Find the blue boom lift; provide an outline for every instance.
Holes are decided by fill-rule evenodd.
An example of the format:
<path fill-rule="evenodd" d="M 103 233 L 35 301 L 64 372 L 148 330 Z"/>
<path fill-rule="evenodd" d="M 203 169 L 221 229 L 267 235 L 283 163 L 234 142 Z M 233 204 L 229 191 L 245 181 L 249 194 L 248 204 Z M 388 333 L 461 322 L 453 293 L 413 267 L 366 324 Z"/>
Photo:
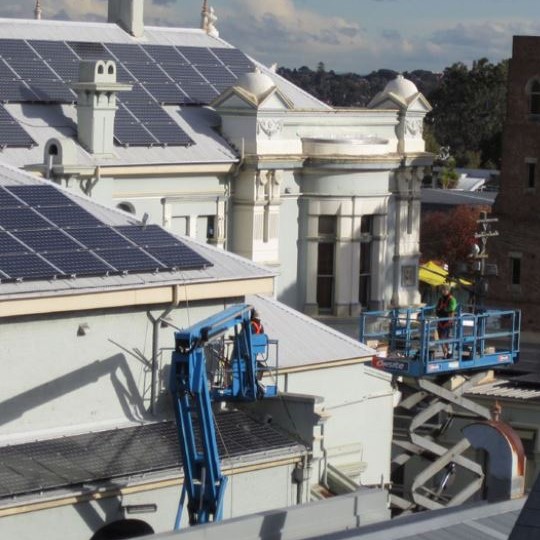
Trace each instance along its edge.
<path fill-rule="evenodd" d="M 233 306 L 186 329 L 175 332 L 175 347 L 172 357 L 170 388 L 172 394 L 184 469 L 184 485 L 174 528 L 179 529 L 184 501 L 186 496 L 190 525 L 221 520 L 227 478 L 222 474 L 215 429 L 212 401 L 246 402 L 277 395 L 277 386 L 264 385 L 259 381 L 263 373 L 277 372 L 277 358 L 274 366 L 268 366 L 268 351 L 269 341 L 266 334 L 256 334 L 252 332 L 251 319 L 252 307 L 245 304 Z M 216 369 L 209 378 L 208 353 L 219 351 Z"/>
<path fill-rule="evenodd" d="M 458 313 L 450 319 L 437 317 L 433 307 L 364 312 L 360 319 L 360 340 L 379 349 L 379 354 L 373 357 L 373 366 L 393 374 L 397 401 L 394 414 L 391 503 L 394 511 L 408 513 L 424 509 L 438 509 L 463 503 L 484 489 L 485 469 L 468 454 L 471 443 L 465 436 L 454 433 L 458 440 L 450 447 L 445 435 L 455 419 L 485 422 L 492 422 L 492 411 L 466 395 L 489 375 L 488 370 L 515 363 L 519 359 L 520 312 L 516 310 L 496 310 L 482 309 L 475 313 Z M 446 323 L 449 332 L 440 338 L 436 330 L 440 323 Z M 448 489 L 455 474 L 462 479 L 454 488 Z M 405 480 L 411 477 L 411 470 L 415 473 L 410 484 Z M 403 469 L 410 461 L 412 469 Z"/>

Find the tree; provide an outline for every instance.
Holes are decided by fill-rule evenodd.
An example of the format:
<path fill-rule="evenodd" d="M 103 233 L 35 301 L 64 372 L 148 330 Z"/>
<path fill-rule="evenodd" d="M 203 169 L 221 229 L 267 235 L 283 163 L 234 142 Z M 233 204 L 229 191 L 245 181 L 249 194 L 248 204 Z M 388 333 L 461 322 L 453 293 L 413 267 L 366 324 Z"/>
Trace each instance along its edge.
<path fill-rule="evenodd" d="M 477 221 L 481 211 L 486 211 L 486 208 L 462 205 L 445 212 L 440 211 L 427 213 L 422 216 L 420 234 L 420 248 L 423 261 L 434 260 L 440 261 L 448 265 L 449 275 L 456 275 L 458 265 L 467 261 L 470 257 L 475 241 L 475 233 L 478 229 Z"/>
<path fill-rule="evenodd" d="M 508 62 L 504 61 L 497 64 L 490 63 L 485 57 L 474 62 L 471 69 L 459 62 L 444 70 L 439 86 L 429 97 L 433 110 L 428 117 L 433 122 L 435 139 L 442 145 L 451 147 L 452 154 L 456 159 L 457 166 L 500 166 L 501 152 L 499 142 L 502 131 L 505 117 L 507 72 Z"/>

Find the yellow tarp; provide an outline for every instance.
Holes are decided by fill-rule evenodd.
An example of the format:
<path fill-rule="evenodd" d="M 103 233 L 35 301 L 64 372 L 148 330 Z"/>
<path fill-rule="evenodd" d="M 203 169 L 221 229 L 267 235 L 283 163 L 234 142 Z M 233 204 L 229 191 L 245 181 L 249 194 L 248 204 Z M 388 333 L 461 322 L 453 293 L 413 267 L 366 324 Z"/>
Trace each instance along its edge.
<path fill-rule="evenodd" d="M 432 261 L 428 261 L 428 262 L 420 266 L 419 273 L 419 280 L 432 286 L 437 287 L 448 282 L 448 271 L 441 266 Z M 467 286 L 472 284 L 471 282 L 463 279 L 459 279 L 459 284 Z M 453 287 L 457 285 L 456 281 L 454 280 L 450 281 L 450 283 Z"/>

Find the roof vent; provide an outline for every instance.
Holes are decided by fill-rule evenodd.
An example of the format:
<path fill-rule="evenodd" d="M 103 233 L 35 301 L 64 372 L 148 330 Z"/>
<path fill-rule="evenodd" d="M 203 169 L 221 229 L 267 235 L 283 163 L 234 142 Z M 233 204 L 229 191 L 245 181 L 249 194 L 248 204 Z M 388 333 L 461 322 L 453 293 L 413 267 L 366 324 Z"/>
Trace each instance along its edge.
<path fill-rule="evenodd" d="M 108 22 L 116 24 L 136 38 L 144 36 L 144 18 L 143 14 L 144 0 L 109 0 L 108 5 Z"/>

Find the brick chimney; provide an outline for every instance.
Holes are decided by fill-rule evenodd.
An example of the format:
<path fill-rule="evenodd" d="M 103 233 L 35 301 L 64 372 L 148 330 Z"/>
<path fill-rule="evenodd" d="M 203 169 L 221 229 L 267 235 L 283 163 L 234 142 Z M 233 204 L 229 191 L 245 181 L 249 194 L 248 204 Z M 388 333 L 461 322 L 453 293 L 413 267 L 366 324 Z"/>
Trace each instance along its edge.
<path fill-rule="evenodd" d="M 93 154 L 108 155 L 113 154 L 114 146 L 114 124 L 116 108 L 116 92 L 131 90 L 132 86 L 127 84 L 117 83 L 115 61 L 92 60 L 92 61 L 81 61 L 80 66 L 79 82 L 72 85 L 78 96 L 77 105 L 77 116 L 78 138 L 80 144 Z"/>
<path fill-rule="evenodd" d="M 143 14 L 144 0 L 108 0 L 108 22 L 116 24 L 133 36 L 138 38 L 144 36 L 144 18 Z"/>

